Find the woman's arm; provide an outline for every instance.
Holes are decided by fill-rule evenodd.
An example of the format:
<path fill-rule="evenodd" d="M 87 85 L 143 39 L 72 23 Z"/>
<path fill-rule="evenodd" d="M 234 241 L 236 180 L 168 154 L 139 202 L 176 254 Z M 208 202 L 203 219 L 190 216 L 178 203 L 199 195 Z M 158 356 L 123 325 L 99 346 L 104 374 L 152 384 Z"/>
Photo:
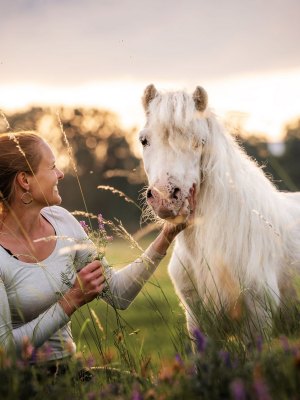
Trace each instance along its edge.
<path fill-rule="evenodd" d="M 158 236 L 141 256 L 132 263 L 117 271 L 109 267 L 105 259 L 102 260 L 107 280 L 108 285 L 106 289 L 104 289 L 100 295 L 104 300 L 116 308 L 121 309 L 126 309 L 136 297 L 146 282 L 151 276 L 156 269 L 158 265 L 165 255 L 168 248 L 175 237 L 185 226 L 184 224 L 178 225 L 165 224 L 162 230 Z"/>
<path fill-rule="evenodd" d="M 34 347 L 39 347 L 49 339 L 52 335 L 69 322 L 71 314 L 78 308 L 94 299 L 103 288 L 104 278 L 100 261 L 94 261 L 82 269 L 78 274 L 75 282 L 72 288 L 68 290 L 60 300 L 54 303 L 51 307 L 34 319 L 18 327 L 14 327 L 12 323 L 10 309 L 7 294 L 3 280 L 0 277 L 0 345 L 6 349 L 15 348 L 20 354 L 24 340 L 26 336 Z"/>
<path fill-rule="evenodd" d="M 174 225 L 175 224 L 165 223 L 162 230 L 159 234 L 157 238 L 152 242 L 153 249 L 158 253 L 162 255 L 165 255 L 170 245 L 174 239 L 177 235 L 179 233 L 184 229 L 185 229 L 187 225 L 186 223 Z"/>
<path fill-rule="evenodd" d="M 22 344 L 26 336 L 35 347 L 41 346 L 50 336 L 66 324 L 69 320 L 69 318 L 58 303 L 53 304 L 50 308 L 33 320 L 19 327 L 13 327 L 11 319 L 11 315 L 5 286 L 2 280 L 0 278 L 0 345 L 6 349 L 15 348 L 19 354 L 22 349 Z"/>

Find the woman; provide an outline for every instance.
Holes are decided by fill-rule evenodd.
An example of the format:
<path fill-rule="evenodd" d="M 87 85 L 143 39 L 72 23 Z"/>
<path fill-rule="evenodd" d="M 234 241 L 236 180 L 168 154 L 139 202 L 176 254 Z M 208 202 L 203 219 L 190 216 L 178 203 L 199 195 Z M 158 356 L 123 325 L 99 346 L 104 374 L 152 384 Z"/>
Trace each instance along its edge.
<path fill-rule="evenodd" d="M 115 271 L 107 265 L 105 260 L 95 260 L 96 251 L 83 229 L 71 214 L 59 206 L 61 199 L 58 189 L 58 183 L 65 175 L 56 167 L 53 152 L 47 143 L 33 132 L 21 132 L 14 134 L 0 134 L 0 141 L 0 330 L 0 345 L 7 349 L 14 348 L 20 357 L 25 340 L 38 348 L 47 342 L 51 350 L 47 356 L 47 360 L 64 360 L 75 352 L 70 326 L 70 318 L 74 311 L 102 294 L 103 299 L 118 308 L 124 309 L 129 305 L 152 274 L 163 257 L 173 239 L 183 226 L 164 225 L 162 231 L 141 257 L 119 271 Z"/>

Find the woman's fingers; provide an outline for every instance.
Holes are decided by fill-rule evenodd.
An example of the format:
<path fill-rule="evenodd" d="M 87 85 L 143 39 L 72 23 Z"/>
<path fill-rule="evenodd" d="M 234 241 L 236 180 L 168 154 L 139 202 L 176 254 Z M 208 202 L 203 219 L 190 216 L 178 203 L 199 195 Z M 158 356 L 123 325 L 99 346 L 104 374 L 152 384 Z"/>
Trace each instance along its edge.
<path fill-rule="evenodd" d="M 105 282 L 105 279 L 102 275 L 100 278 L 94 280 L 90 283 L 91 289 L 92 292 L 93 290 L 97 292 L 98 294 L 99 292 L 100 291 L 102 286 L 104 286 Z"/>
<path fill-rule="evenodd" d="M 103 272 L 103 268 L 101 264 L 97 261 L 90 264 L 84 268 L 79 272 L 79 277 L 83 292 L 86 293 L 90 292 L 94 290 L 97 290 L 98 287 L 105 282 L 105 276 Z"/>
<path fill-rule="evenodd" d="M 67 292 L 67 296 L 72 304 L 77 308 L 91 301 L 96 298 L 99 293 L 103 290 L 106 285 L 105 281 L 104 268 L 99 260 L 96 260 L 91 263 L 87 265 L 79 271 L 73 287 Z M 73 309 L 70 311 L 70 313 L 74 311 Z"/>
<path fill-rule="evenodd" d="M 80 270 L 83 271 L 86 273 L 90 273 L 96 270 L 104 268 L 99 260 L 94 260 L 94 261 L 88 264 L 83 268 Z"/>
<path fill-rule="evenodd" d="M 97 278 L 103 275 L 103 267 L 100 261 L 96 260 L 86 266 L 80 270 L 78 274 L 81 280 L 92 280 Z"/>
<path fill-rule="evenodd" d="M 103 275 L 91 281 L 91 286 L 97 287 L 104 283 L 105 282 L 105 278 Z"/>

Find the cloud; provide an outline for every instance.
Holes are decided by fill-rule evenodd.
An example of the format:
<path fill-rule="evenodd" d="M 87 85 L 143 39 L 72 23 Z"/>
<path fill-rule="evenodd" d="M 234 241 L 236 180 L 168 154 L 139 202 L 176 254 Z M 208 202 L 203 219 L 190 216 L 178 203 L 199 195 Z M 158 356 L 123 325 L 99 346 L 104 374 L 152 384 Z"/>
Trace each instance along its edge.
<path fill-rule="evenodd" d="M 219 1 L 191 0 L 184 2 L 154 0 L 150 1 L 126 0 L 122 1 L 110 0 L 46 0 L 37 2 L 33 0 L 16 0 L 12 2 L 8 0 L 1 4 L 0 35 L 2 39 L 0 61 L 0 83 L 10 83 L 27 82 L 51 84 L 77 84 L 98 80 L 127 78 L 157 80 L 184 80 L 198 82 L 206 79 L 219 78 L 236 74 L 287 68 L 291 68 L 300 65 L 298 16 L 300 11 L 300 3 L 296 0 L 251 0 L 242 1 L 236 0 Z"/>

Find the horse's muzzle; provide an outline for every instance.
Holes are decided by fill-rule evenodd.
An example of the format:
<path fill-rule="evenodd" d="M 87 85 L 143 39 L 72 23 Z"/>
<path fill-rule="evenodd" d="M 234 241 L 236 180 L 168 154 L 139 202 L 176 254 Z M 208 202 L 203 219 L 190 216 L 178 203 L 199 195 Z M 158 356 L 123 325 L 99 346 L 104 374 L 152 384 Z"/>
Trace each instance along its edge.
<path fill-rule="evenodd" d="M 190 202 L 188 197 L 184 197 L 182 191 L 177 187 L 173 187 L 168 190 L 158 188 L 157 186 L 151 186 L 147 191 L 147 202 L 152 208 L 158 217 L 160 218 L 176 224 L 185 222 L 185 221 L 191 213 L 191 207 Z M 189 194 L 191 193 L 191 189 Z"/>

